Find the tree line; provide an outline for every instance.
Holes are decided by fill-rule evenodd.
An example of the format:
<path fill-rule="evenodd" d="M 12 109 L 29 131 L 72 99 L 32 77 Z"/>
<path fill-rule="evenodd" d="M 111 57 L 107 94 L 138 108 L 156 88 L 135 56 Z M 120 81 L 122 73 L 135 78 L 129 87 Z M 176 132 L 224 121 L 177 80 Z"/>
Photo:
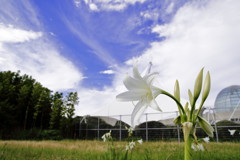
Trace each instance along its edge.
<path fill-rule="evenodd" d="M 54 92 L 43 86 L 29 75 L 20 75 L 20 71 L 16 72 L 4 71 L 0 73 L 0 139 L 30 139 L 53 138 L 57 139 L 64 138 L 74 138 L 74 115 L 75 107 L 78 103 L 79 98 L 77 92 L 70 92 L 66 93 Z"/>

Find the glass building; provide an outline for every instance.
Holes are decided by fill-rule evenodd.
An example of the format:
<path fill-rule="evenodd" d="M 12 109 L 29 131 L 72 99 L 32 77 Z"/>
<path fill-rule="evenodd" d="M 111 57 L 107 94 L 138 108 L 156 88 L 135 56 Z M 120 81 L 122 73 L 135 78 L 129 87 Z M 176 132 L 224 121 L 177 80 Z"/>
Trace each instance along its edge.
<path fill-rule="evenodd" d="M 215 102 L 214 107 L 216 110 L 216 112 L 233 112 L 236 108 L 236 110 L 240 110 L 240 85 L 233 85 L 231 86 L 230 86 L 221 90 L 217 96 Z"/>

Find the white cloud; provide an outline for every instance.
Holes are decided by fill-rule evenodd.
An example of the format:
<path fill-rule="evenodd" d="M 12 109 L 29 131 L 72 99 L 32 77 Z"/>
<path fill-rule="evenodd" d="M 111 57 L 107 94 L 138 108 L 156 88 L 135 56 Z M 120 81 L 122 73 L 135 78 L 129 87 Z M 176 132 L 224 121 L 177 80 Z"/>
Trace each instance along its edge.
<path fill-rule="evenodd" d="M 168 14 L 172 13 L 172 12 L 174 8 L 174 4 L 175 6 L 174 2 L 171 2 L 166 9 L 166 13 Z"/>
<path fill-rule="evenodd" d="M 96 4 L 92 3 L 90 3 L 89 6 L 90 9 L 94 11 L 98 11 L 98 8 Z"/>
<path fill-rule="evenodd" d="M 103 10 L 116 11 L 120 11 L 125 9 L 129 5 L 134 5 L 136 3 L 143 3 L 147 0 L 91 0 L 93 1 L 88 0 L 84 0 L 85 4 L 87 4 L 88 5 L 90 10 L 95 11 Z M 79 3 L 77 2 L 80 2 L 75 0 L 74 2 L 77 8 L 78 6 L 79 8 Z"/>
<path fill-rule="evenodd" d="M 71 89 L 77 87 L 83 77 L 80 71 L 68 60 L 60 55 L 59 53 L 48 40 L 40 38 L 32 35 L 37 35 L 38 32 L 29 31 L 13 28 L 12 28 L 15 32 L 17 29 L 17 33 L 23 33 L 25 34 L 18 34 L 16 39 L 12 41 L 11 37 L 15 34 L 7 34 L 1 38 L 0 49 L 0 65 L 1 71 L 6 70 L 10 70 L 15 71 L 20 70 L 22 73 L 31 75 L 35 79 L 41 83 L 45 86 L 53 90 L 62 90 Z M 6 28 L 6 30 L 12 33 L 16 33 L 11 31 L 11 28 Z M 34 41 L 30 41 L 29 36 L 33 39 L 33 36 L 35 39 Z M 0 28 L 4 31 L 4 26 Z M 17 44 L 13 42 L 22 42 Z"/>
<path fill-rule="evenodd" d="M 113 70 L 103 70 L 105 71 L 101 71 L 98 73 L 105 74 L 115 74 L 115 71 Z"/>
<path fill-rule="evenodd" d="M 80 3 L 81 4 L 80 0 L 73 0 L 73 4 L 74 3 L 76 7 L 80 7 Z"/>
<path fill-rule="evenodd" d="M 198 0 L 198 3 L 194 2 L 184 6 L 177 12 L 172 21 L 168 24 L 155 26 L 152 30 L 162 36 L 166 37 L 166 40 L 152 43 L 151 47 L 141 56 L 137 58 L 139 62 L 145 64 L 149 59 L 153 61 L 154 69 L 160 71 L 160 85 L 168 90 L 172 90 L 175 79 L 179 79 L 183 91 L 183 96 L 187 98 L 187 90 L 188 88 L 192 89 L 195 78 L 199 70 L 204 66 L 206 70 L 210 70 L 212 78 L 212 92 L 208 104 L 212 105 L 217 93 L 223 88 L 229 85 L 235 84 L 239 84 L 240 80 L 239 72 L 240 64 L 237 59 L 240 59 L 239 49 L 240 33 L 240 17 L 238 16 L 240 12 L 238 8 L 240 7 L 240 2 L 236 1 L 211 1 L 205 5 L 200 5 Z"/>
<path fill-rule="evenodd" d="M 0 42 L 20 42 L 29 41 L 33 39 L 36 39 L 42 36 L 42 33 L 40 32 L 36 32 L 23 30 L 15 28 L 12 26 L 5 26 L 2 24 L 0 24 Z"/>
<path fill-rule="evenodd" d="M 87 45 L 92 49 L 92 53 L 98 56 L 98 58 L 109 65 L 116 64 L 117 64 L 116 60 L 114 58 L 96 39 L 92 33 L 80 31 L 82 30 L 78 28 L 82 27 L 81 26 L 78 21 L 74 21 L 70 20 L 67 18 L 63 16 L 62 15 L 62 20 L 63 20 L 65 24 L 71 32 L 75 34 L 81 41 Z"/>
<path fill-rule="evenodd" d="M 175 80 L 179 79 L 182 97 L 187 99 L 187 89 L 193 89 L 195 79 L 199 71 L 203 67 L 205 67 L 205 74 L 207 70 L 209 70 L 212 78 L 212 87 L 209 98 L 206 103 L 206 105 L 213 106 L 217 93 L 222 89 L 233 84 L 239 84 L 240 80 L 240 76 L 239 71 L 240 65 L 239 61 L 240 57 L 239 51 L 240 33 L 240 17 L 237 15 L 240 15 L 240 1 L 229 0 L 215 1 L 213 0 L 201 6 L 201 1 L 190 3 L 184 6 L 178 11 L 169 24 L 157 26 L 152 29 L 161 36 L 165 36 L 167 38 L 163 41 L 152 43 L 150 48 L 145 51 L 141 56 L 133 58 L 126 62 L 126 66 L 121 66 L 116 72 L 112 87 L 96 93 L 89 93 L 87 99 L 80 102 L 81 109 L 85 109 L 84 113 L 93 113 L 102 107 L 111 107 L 115 97 L 119 93 L 126 90 L 122 82 L 126 72 L 131 72 L 129 65 L 138 61 L 140 69 L 141 71 L 149 61 L 153 61 L 153 71 L 159 71 L 159 76 L 154 84 L 170 92 L 173 91 Z M 162 107 L 164 111 L 176 110 L 175 105 L 166 105 L 165 100 L 161 100 L 164 96 L 159 96 L 159 103 Z M 116 113 L 121 112 L 121 105 L 118 110 L 116 108 Z M 83 93 L 81 96 L 85 97 Z"/>

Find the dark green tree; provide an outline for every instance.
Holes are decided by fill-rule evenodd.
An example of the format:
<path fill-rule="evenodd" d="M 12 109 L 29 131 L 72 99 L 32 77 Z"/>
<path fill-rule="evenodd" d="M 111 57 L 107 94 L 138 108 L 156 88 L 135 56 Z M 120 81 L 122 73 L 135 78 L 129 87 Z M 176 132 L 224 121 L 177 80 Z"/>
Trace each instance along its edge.
<path fill-rule="evenodd" d="M 50 122 L 50 129 L 54 129 L 56 130 L 60 129 L 60 122 L 62 118 L 63 114 L 63 109 L 64 105 L 63 101 L 63 97 L 62 93 L 56 92 L 53 96 L 53 101 L 51 109 L 52 109 L 51 113 L 50 117 L 51 115 Z"/>
<path fill-rule="evenodd" d="M 45 135 L 40 137 L 50 137 L 47 135 L 54 135 L 61 136 L 59 133 L 64 130 L 65 135 L 67 135 L 67 138 L 72 138 L 72 134 L 74 129 L 74 115 L 75 107 L 78 103 L 78 97 L 76 92 L 70 92 L 65 96 L 61 93 L 58 92 L 54 93 L 47 88 L 43 87 L 40 83 L 35 81 L 32 77 L 25 74 L 21 76 L 20 71 L 16 72 L 4 71 L 0 73 L 0 139 L 9 139 L 13 138 L 22 139 L 27 139 L 28 137 L 35 138 L 39 135 Z"/>
<path fill-rule="evenodd" d="M 77 92 L 71 92 L 66 96 L 65 105 L 63 109 L 63 115 L 64 115 L 61 120 L 61 127 L 63 134 L 67 137 L 73 137 L 74 124 L 73 121 L 74 123 L 75 106 L 78 105 L 79 101 L 78 102 L 78 98 L 79 100 Z"/>
<path fill-rule="evenodd" d="M 24 75 L 23 77 L 22 75 L 21 87 L 19 89 L 18 98 L 17 96 L 17 101 L 18 107 L 17 105 L 18 110 L 17 115 L 18 113 L 18 119 L 21 124 L 21 125 L 25 131 L 28 125 L 29 128 L 31 124 L 27 124 L 29 117 L 30 111 L 33 106 L 31 106 L 30 99 L 31 101 L 31 96 L 33 89 L 33 85 L 34 87 L 35 80 L 30 77 L 26 75 Z"/>
<path fill-rule="evenodd" d="M 45 88 L 41 91 L 41 93 L 37 103 L 34 107 L 35 111 L 33 115 L 34 125 L 34 127 L 37 127 L 41 129 L 41 130 L 44 129 L 48 128 L 49 124 L 51 109 L 51 91 L 49 89 Z"/>

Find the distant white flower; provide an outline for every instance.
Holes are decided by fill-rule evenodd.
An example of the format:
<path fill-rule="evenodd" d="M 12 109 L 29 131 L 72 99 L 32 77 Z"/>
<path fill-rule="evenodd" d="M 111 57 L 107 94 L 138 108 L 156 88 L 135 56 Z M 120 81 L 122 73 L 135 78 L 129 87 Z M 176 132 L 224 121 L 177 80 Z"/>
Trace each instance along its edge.
<path fill-rule="evenodd" d="M 152 107 L 153 109 L 161 111 L 155 99 L 160 93 L 162 91 L 158 88 L 153 86 L 152 83 L 156 74 L 158 74 L 159 73 L 146 74 L 146 75 L 142 77 L 139 72 L 136 66 L 134 66 L 133 69 L 133 77 L 127 76 L 123 82 L 128 91 L 125 92 L 120 94 L 115 97 L 119 100 L 124 101 L 138 101 L 138 102 L 135 106 L 134 110 L 133 110 L 131 119 L 132 127 L 135 127 L 136 124 L 139 120 L 141 116 L 144 112 L 148 106 Z"/>
<path fill-rule="evenodd" d="M 199 151 L 204 151 L 205 150 L 202 144 L 198 144 L 197 146 L 198 146 Z"/>
<path fill-rule="evenodd" d="M 227 130 L 231 133 L 229 134 L 233 136 L 235 134 L 236 130 L 231 130 L 229 129 Z"/>
<path fill-rule="evenodd" d="M 191 148 L 195 151 L 204 151 L 205 150 L 202 144 L 198 144 L 192 143 L 192 144 Z"/>
<path fill-rule="evenodd" d="M 128 132 L 128 135 L 129 137 L 132 136 L 133 130 L 133 128 L 131 127 L 128 128 L 126 125 L 125 128 Z"/>
<path fill-rule="evenodd" d="M 137 141 L 140 145 L 141 144 L 143 143 L 143 140 L 141 139 Z"/>
<path fill-rule="evenodd" d="M 135 142 L 131 141 L 133 142 L 129 142 L 127 146 L 126 144 L 126 150 L 132 150 L 135 146 L 136 145 Z"/>
<path fill-rule="evenodd" d="M 204 139 L 203 137 L 203 141 L 207 143 L 209 142 L 210 138 L 209 137 L 205 137 Z"/>
<path fill-rule="evenodd" d="M 111 134 L 111 129 L 110 131 L 104 134 L 101 138 L 102 138 L 104 142 L 108 141 L 112 139 Z"/>

